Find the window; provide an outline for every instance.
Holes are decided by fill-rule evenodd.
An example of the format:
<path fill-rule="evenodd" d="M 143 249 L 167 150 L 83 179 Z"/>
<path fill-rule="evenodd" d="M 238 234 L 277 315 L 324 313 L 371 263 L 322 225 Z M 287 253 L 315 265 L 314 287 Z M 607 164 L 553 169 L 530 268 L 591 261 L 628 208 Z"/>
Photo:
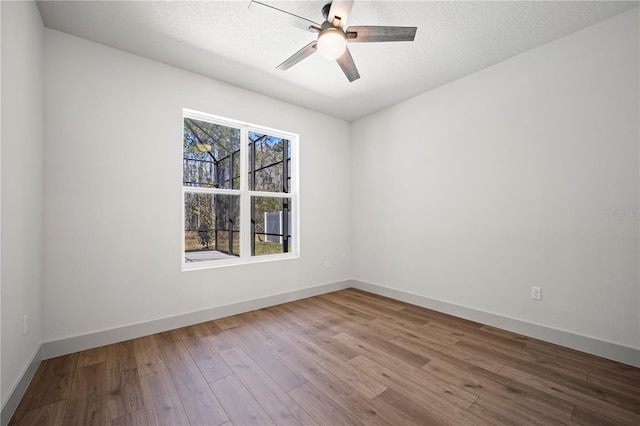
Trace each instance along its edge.
<path fill-rule="evenodd" d="M 183 205 L 184 217 L 183 240 L 183 270 L 284 258 L 299 257 L 297 175 L 297 135 L 271 129 L 264 128 L 185 109 L 183 116 Z"/>

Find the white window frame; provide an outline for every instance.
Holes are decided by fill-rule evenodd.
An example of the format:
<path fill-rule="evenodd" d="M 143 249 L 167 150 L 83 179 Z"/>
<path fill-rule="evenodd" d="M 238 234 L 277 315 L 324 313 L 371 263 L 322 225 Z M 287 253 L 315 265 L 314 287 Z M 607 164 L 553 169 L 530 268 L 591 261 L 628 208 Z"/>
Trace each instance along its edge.
<path fill-rule="evenodd" d="M 300 217 L 299 194 L 299 135 L 293 133 L 222 117 L 189 109 L 183 109 L 182 124 L 184 127 L 184 119 L 188 118 L 240 129 L 240 189 L 230 189 L 195 187 L 182 185 L 182 201 L 181 205 L 182 217 L 181 225 L 182 245 L 181 259 L 182 271 L 187 271 L 281 260 L 300 258 Z M 186 193 L 223 194 L 240 196 L 240 256 L 227 259 L 187 262 L 185 254 L 185 197 Z M 291 150 L 290 192 L 286 193 L 258 191 L 249 191 L 249 171 L 248 136 L 251 131 L 289 140 Z M 283 198 L 289 198 L 291 202 L 291 219 L 290 230 L 293 249 L 289 252 L 255 256 L 251 256 L 251 238 L 255 237 L 251 233 L 251 200 L 253 196 Z M 181 131 L 181 143 L 183 148 L 184 142 Z"/>

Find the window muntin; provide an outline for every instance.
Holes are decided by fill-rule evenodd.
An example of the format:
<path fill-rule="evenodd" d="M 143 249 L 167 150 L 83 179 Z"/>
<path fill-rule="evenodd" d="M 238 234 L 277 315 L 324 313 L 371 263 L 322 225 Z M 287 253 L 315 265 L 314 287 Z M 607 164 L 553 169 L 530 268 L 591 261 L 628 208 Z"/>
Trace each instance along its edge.
<path fill-rule="evenodd" d="M 297 135 L 241 123 L 185 109 L 183 125 L 183 209 L 184 219 L 183 242 L 183 270 L 284 258 L 299 257 L 297 180 Z"/>

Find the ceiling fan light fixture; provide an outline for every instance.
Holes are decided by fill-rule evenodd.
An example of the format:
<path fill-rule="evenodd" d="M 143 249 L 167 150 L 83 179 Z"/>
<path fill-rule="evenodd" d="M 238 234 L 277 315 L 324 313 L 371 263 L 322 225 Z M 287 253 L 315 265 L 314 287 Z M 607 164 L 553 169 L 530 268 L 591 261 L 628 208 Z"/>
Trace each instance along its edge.
<path fill-rule="evenodd" d="M 340 57 L 344 52 L 346 48 L 346 38 L 345 34 L 342 30 L 335 28 L 327 28 L 320 33 L 317 43 L 317 50 L 323 58 L 330 60 L 334 60 Z"/>

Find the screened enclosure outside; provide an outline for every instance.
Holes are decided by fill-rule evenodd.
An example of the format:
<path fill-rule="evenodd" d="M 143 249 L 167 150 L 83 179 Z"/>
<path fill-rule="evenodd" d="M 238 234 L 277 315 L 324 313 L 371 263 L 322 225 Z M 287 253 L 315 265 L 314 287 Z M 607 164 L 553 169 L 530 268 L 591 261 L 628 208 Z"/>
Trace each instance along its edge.
<path fill-rule="evenodd" d="M 268 192 L 286 194 L 290 192 L 291 153 L 289 140 L 260 133 L 249 131 L 249 183 L 251 191 Z M 291 225 L 290 214 L 291 198 L 258 196 L 251 196 L 252 254 L 257 256 L 278 253 L 287 253 L 292 251 L 289 242 L 291 238 Z"/>
<path fill-rule="evenodd" d="M 288 140 L 254 132 L 249 132 L 249 160 L 250 164 L 249 177 L 249 183 L 251 190 L 265 192 L 290 193 L 291 153 L 290 143 Z"/>
<path fill-rule="evenodd" d="M 289 206 L 292 201 L 288 198 L 260 197 L 252 197 L 252 211 L 253 215 L 252 226 L 253 242 L 252 253 L 257 256 L 268 254 L 291 252 L 293 248 L 291 243 L 292 239 L 290 228 L 291 216 L 289 210 Z"/>
<path fill-rule="evenodd" d="M 297 138 L 264 130 L 254 126 L 235 125 L 200 113 L 185 112 L 183 127 L 183 188 L 184 210 L 184 265 L 196 262 L 241 259 L 247 260 L 259 256 L 296 253 L 296 198 L 293 190 L 296 170 L 292 162 L 292 154 Z"/>
<path fill-rule="evenodd" d="M 214 257 L 224 258 L 228 256 L 205 252 L 215 251 L 225 255 L 240 256 L 240 197 L 235 195 L 199 193 L 185 193 L 185 253 L 192 253 L 192 260 L 206 260 Z"/>
<path fill-rule="evenodd" d="M 184 118 L 184 124 L 183 186 L 233 189 L 240 189 L 240 129 L 215 124 L 190 118 Z"/>

